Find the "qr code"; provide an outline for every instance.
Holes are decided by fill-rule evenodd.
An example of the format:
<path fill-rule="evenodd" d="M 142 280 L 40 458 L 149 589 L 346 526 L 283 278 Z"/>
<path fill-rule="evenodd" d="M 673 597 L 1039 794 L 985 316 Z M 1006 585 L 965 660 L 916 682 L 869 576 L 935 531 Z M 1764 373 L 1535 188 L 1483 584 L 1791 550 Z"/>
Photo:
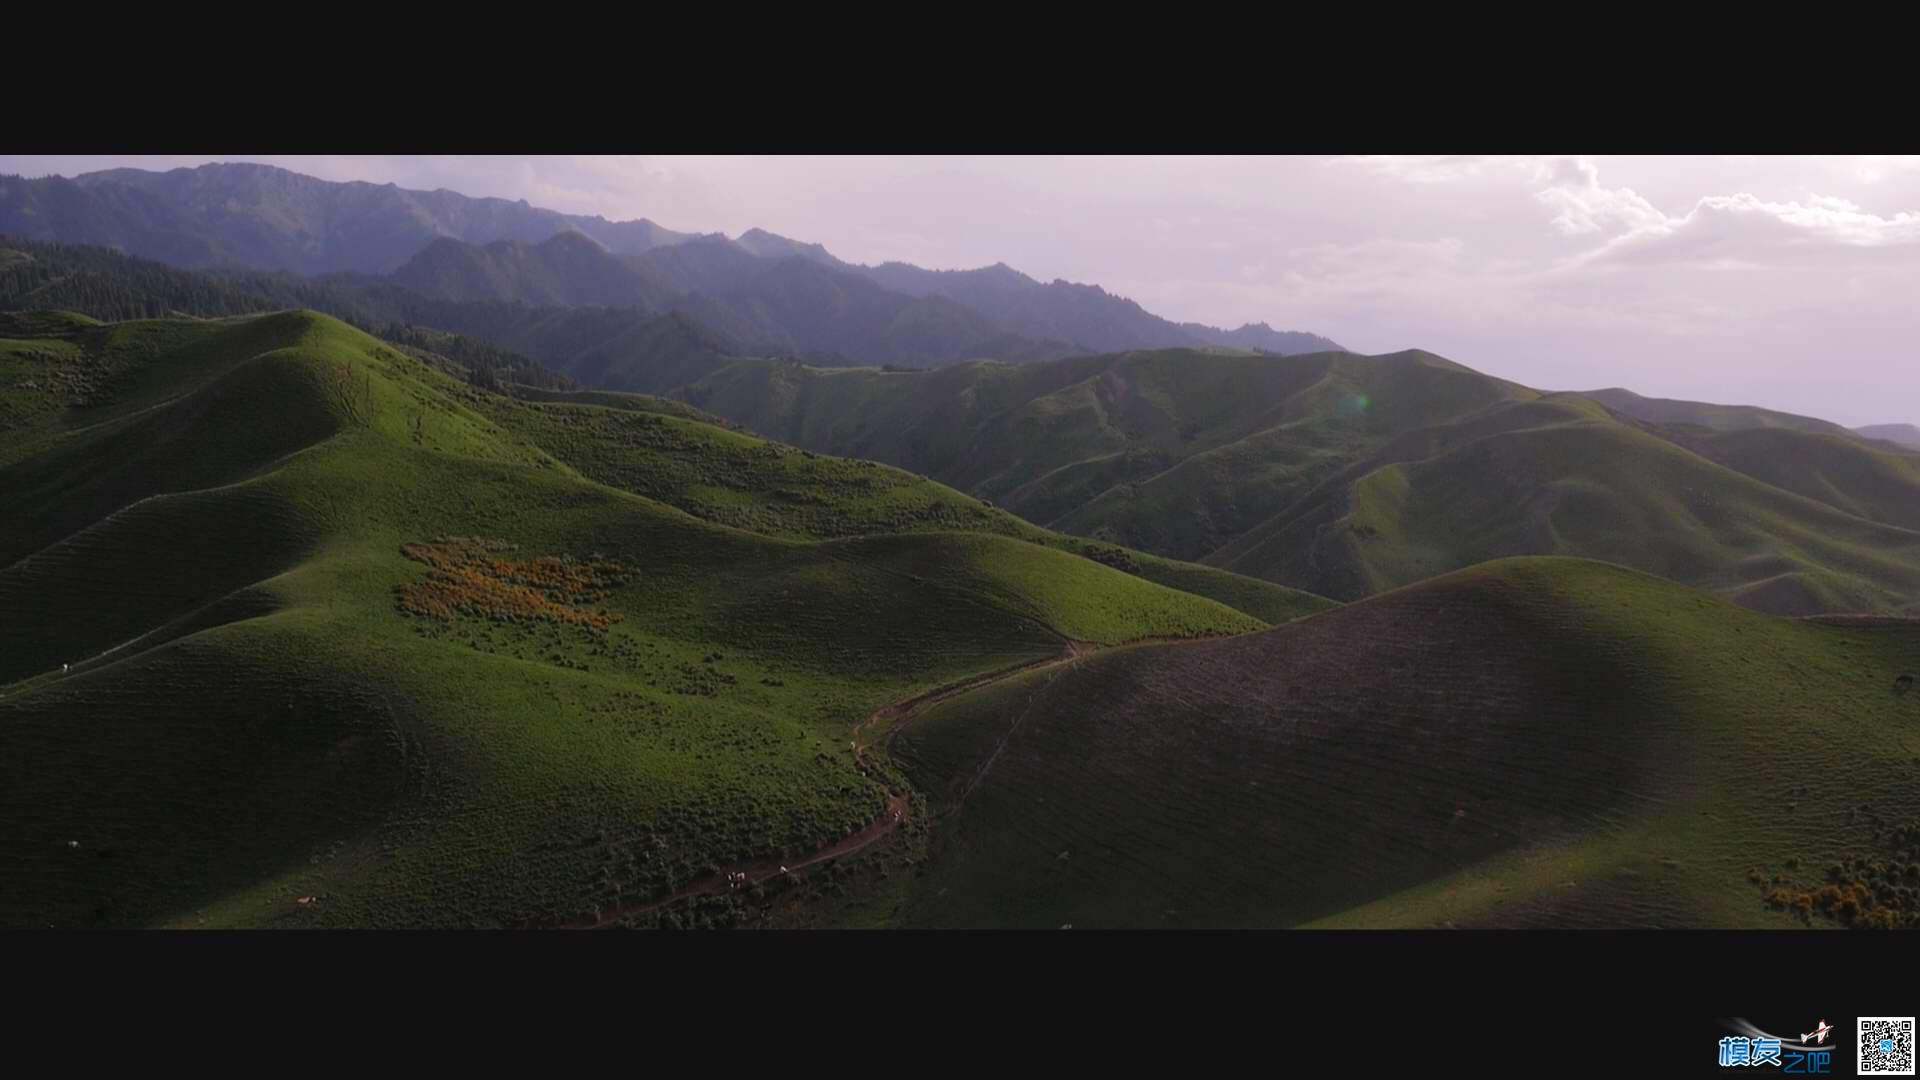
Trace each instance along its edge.
<path fill-rule="evenodd" d="M 1915 1017 L 1860 1017 L 1858 1021 L 1859 1056 L 1857 1072 L 1861 1075 L 1915 1075 L 1914 1041 Z"/>

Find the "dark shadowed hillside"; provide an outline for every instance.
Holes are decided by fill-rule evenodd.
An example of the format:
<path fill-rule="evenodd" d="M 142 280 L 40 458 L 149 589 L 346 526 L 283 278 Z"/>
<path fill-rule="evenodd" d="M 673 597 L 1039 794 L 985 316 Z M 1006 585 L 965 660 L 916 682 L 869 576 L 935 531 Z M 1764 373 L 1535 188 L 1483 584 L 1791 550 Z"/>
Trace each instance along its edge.
<path fill-rule="evenodd" d="M 1899 855 L 1888 869 L 1888 825 L 1920 816 L 1912 785 L 1852 779 L 1917 775 L 1909 744 L 1920 701 L 1901 688 L 1920 651 L 1920 622 L 1837 626 L 1763 616 L 1651 577 L 1580 560 L 1526 559 L 1491 563 L 1262 633 L 1212 643 L 1137 647 L 1072 659 L 939 704 L 902 725 L 894 745 L 943 818 L 931 872 L 911 903 L 912 925 L 1062 927 L 1790 927 L 1794 897 L 1836 882 L 1884 897 L 1875 907 L 1808 907 L 1809 920 L 1841 917 L 1863 925 L 1914 925 Z"/>
<path fill-rule="evenodd" d="M 685 297 L 682 308 L 695 319 L 736 340 L 753 343 L 761 353 L 827 354 L 857 363 L 926 367 L 988 355 L 982 350 L 991 342 L 1005 342 L 1007 331 L 972 309 L 942 296 L 914 297 L 887 290 L 855 274 L 829 269 L 799 256 L 766 261 L 738 283 Z M 1013 359 L 1025 359 L 1035 353 L 1058 356 L 1060 352 L 1038 345 L 1021 347 Z"/>
<path fill-rule="evenodd" d="M 597 306 L 638 308 L 658 312 L 671 299 L 666 291 L 583 234 L 568 231 L 535 244 L 501 240 L 482 247 L 442 238 L 430 244 L 392 274 L 392 281 L 429 298 L 459 302 L 489 301 L 540 306 Z"/>

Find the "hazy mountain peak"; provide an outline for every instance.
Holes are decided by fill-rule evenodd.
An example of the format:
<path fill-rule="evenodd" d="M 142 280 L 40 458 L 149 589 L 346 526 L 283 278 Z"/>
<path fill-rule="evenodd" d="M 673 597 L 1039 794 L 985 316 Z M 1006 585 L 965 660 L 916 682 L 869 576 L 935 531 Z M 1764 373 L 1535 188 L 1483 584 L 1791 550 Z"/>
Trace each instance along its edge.
<path fill-rule="evenodd" d="M 1913 449 L 1920 450 L 1920 427 L 1910 423 L 1891 423 L 1865 426 L 1853 429 L 1855 433 L 1867 438 L 1882 440 Z"/>
<path fill-rule="evenodd" d="M 1307 352 L 1338 348 L 1324 339 L 1282 334 L 1262 325 L 1231 332 L 1175 324 L 1100 286 L 1057 279 L 1045 285 L 1003 262 L 970 270 L 930 271 L 902 262 L 870 267 L 847 264 L 820 244 L 800 241 L 755 226 L 739 235 L 678 233 L 643 218 L 625 221 L 551 211 L 521 199 L 474 198 L 443 188 L 433 191 L 321 180 L 269 165 L 234 161 L 159 172 L 134 169 L 102 170 L 74 179 L 8 180 L 0 196 L 0 231 L 29 239 L 103 245 L 188 268 L 218 266 L 324 275 L 343 272 L 386 274 L 437 299 L 506 300 L 534 303 L 660 306 L 669 297 L 738 292 L 750 277 L 772 271 L 768 285 L 840 299 L 867 294 L 845 281 L 832 283 L 753 260 L 800 259 L 816 269 L 856 277 L 904 300 L 941 300 L 913 306 L 879 298 L 863 302 L 910 319 L 911 332 L 942 344 L 902 340 L 859 346 L 836 337 L 834 349 L 849 354 L 905 348 L 905 355 L 946 358 L 956 349 L 1006 359 L 1085 352 L 1220 345 L 1271 352 Z M 796 347 L 819 334 L 761 325 L 769 316 L 741 311 L 718 328 L 738 338 Z M 812 325 L 796 306 L 789 316 Z M 459 252 L 440 241 L 475 246 Z M 501 241 L 525 246 L 493 249 Z"/>
<path fill-rule="evenodd" d="M 606 252 L 605 246 L 578 229 L 567 229 L 542 242 L 539 246 L 557 251 L 574 250 L 591 250 L 597 252 Z"/>
<path fill-rule="evenodd" d="M 0 230 L 40 240 L 101 244 L 182 266 L 224 266 L 318 274 L 342 271 L 390 273 L 440 236 L 482 245 L 505 239 L 537 244 L 561 232 L 578 231 L 614 253 L 636 254 L 688 238 L 644 219 L 620 222 L 566 214 L 530 205 L 526 199 L 476 198 L 443 188 L 427 191 L 386 184 L 326 181 L 265 164 L 236 162 L 160 171 L 123 168 L 8 183 L 16 196 L 0 203 Z"/>
<path fill-rule="evenodd" d="M 831 255 L 821 244 L 796 241 L 756 227 L 741 234 L 737 241 L 740 246 L 760 257 L 772 257 L 799 256 L 819 263 L 837 268 L 846 267 L 845 263 Z"/>

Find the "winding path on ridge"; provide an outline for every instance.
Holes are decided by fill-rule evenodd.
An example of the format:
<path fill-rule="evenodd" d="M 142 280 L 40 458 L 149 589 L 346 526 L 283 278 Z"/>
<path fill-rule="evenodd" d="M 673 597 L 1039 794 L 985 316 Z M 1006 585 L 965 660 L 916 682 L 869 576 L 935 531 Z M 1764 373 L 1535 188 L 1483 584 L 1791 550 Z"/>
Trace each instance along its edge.
<path fill-rule="evenodd" d="M 698 878 L 663 898 L 619 902 L 591 920 L 582 919 L 558 924 L 561 929 L 602 929 L 628 918 L 652 912 L 690 898 L 722 894 L 760 884 L 791 872 L 863 850 L 908 822 L 912 803 L 907 793 L 889 790 L 884 811 L 874 822 L 832 844 L 790 861 L 770 857 L 733 864 Z M 1018 664 L 963 679 L 877 709 L 853 729 L 851 746 L 857 765 L 864 767 L 864 754 L 875 742 L 861 739 L 877 723 L 885 724 L 885 732 L 878 740 L 883 750 L 910 719 L 926 708 L 959 695 L 1035 671 L 1067 665 L 1095 652 L 1142 645 L 1195 643 L 1216 638 L 1147 638 L 1106 646 L 1061 637 L 1066 644 L 1061 654 Z M 740 876 L 737 886 L 728 880 L 731 874 Z"/>

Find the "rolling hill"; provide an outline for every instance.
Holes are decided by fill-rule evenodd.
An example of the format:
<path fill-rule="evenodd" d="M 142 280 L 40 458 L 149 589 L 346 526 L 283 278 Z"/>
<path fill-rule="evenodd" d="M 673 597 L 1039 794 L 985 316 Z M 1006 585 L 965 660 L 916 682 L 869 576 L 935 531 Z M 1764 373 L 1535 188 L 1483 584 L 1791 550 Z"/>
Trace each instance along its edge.
<path fill-rule="evenodd" d="M 851 729 L 885 704 L 1101 642 L 1249 632 L 1269 622 L 1086 557 L 951 490 L 871 464 L 828 461 L 699 422 L 674 405 L 508 401 L 462 383 L 389 345 L 311 311 L 251 317 L 105 324 L 55 313 L 10 318 L 0 348 L 0 498 L 10 508 L 0 543 L 0 819 L 0 924 L 12 926 L 489 926 L 576 920 L 732 924 L 749 904 L 717 887 L 717 868 L 740 860 L 793 859 L 882 835 L 907 790 L 891 765 L 839 748 Z M 1166 570 L 1296 615 L 1327 603 L 1195 566 Z M 926 826 L 917 814 L 898 834 L 910 857 Z M 648 905 L 685 893 L 691 902 L 654 914 Z M 1160 561 L 1098 547 L 1110 562 Z"/>
<path fill-rule="evenodd" d="M 1022 415 L 1007 431 L 1081 452 L 1107 429 L 1216 452 L 1276 429 L 1315 434 L 1335 459 L 1302 499 L 1400 537 L 1397 555 L 1348 555 L 1380 590 L 1344 607 L 1263 581 L 1045 529 L 930 478 L 731 431 L 684 401 L 602 391 L 484 390 L 314 312 L 113 323 L 45 311 L 0 320 L 0 608 L 0 856 L 0 924 L 15 926 L 998 925 L 1027 926 L 1676 926 L 1913 925 L 1920 622 L 1895 618 L 1781 619 L 1635 570 L 1582 558 L 1499 558 L 1392 589 L 1411 552 L 1492 550 L 1526 492 L 1560 492 L 1541 520 L 1571 547 L 1588 521 L 1636 520 L 1646 556 L 1690 548 L 1639 516 L 1656 512 L 1723 546 L 1762 520 L 1810 559 L 1870 575 L 1882 526 L 1716 463 L 1576 395 L 1539 395 L 1430 356 L 1233 357 L 1194 380 L 1191 352 L 978 368 L 1006 381 L 966 384 L 966 368 L 911 375 L 730 363 L 732 377 L 773 372 L 899 409 L 888 380 L 963 380 L 986 416 Z M 981 464 L 986 479 L 1023 488 L 1037 464 L 1020 452 Z M 971 429 L 926 419 L 929 455 Z M 1085 409 L 1032 408 L 1039 387 Z M 1852 470 L 1857 443 L 1841 441 L 1829 469 Z M 1830 438 L 1766 429 L 1712 437 Z M 721 873 L 750 872 L 751 888 L 728 890 Z"/>
<path fill-rule="evenodd" d="M 1855 438 L 1824 433 L 1806 434 L 1775 428 L 1754 428 L 1703 435 L 1684 431 L 1666 432 L 1668 439 L 1712 461 L 1772 485 L 1842 509 L 1860 518 L 1920 531 L 1920 455 L 1889 452 Z"/>
<path fill-rule="evenodd" d="M 1717 406 L 1720 428 L 1694 420 L 1642 421 L 1581 395 L 1543 394 L 1416 350 L 1372 358 L 1339 352 L 1288 358 L 1165 350 L 1022 365 L 965 364 L 930 373 L 828 370 L 753 360 L 728 361 L 693 383 L 639 382 L 634 389 L 672 396 L 769 436 L 820 452 L 873 458 L 940 480 L 1049 528 L 1351 600 L 1496 557 L 1555 554 L 1604 559 L 1726 594 L 1757 609 L 1783 614 L 1902 610 L 1920 600 L 1920 536 L 1913 513 L 1920 490 L 1911 462 L 1818 421 L 1791 424 L 1761 411 Z"/>
<path fill-rule="evenodd" d="M 1851 436 L 1852 432 L 1840 425 L 1813 418 L 1750 406 L 1724 405 L 1671 399 L 1647 398 L 1623 388 L 1580 392 L 1580 396 L 1598 401 L 1617 413 L 1654 424 L 1699 427 L 1718 432 L 1738 431 L 1759 428 L 1777 428 L 1828 435 Z"/>
<path fill-rule="evenodd" d="M 647 396 L 596 391 L 554 392 L 514 386 L 513 397 L 470 393 L 471 405 L 506 428 L 518 432 L 590 479 L 669 504 L 699 518 L 774 536 L 822 541 L 867 534 L 966 531 L 1004 536 L 1067 552 L 1163 585 L 1217 601 L 1270 623 L 1285 622 L 1332 606 L 1322 598 L 1245 576 L 1049 531 L 931 480 L 874 462 L 824 456 L 718 427 L 721 421 L 679 402 Z"/>
<path fill-rule="evenodd" d="M 1348 600 L 1495 558 L 1528 554 L 1574 555 L 1614 562 L 1724 594 L 1755 609 L 1783 614 L 1899 610 L 1920 594 L 1920 533 L 1869 520 L 1742 475 L 1647 433 L 1582 411 L 1577 398 L 1536 407 L 1507 405 L 1433 432 L 1439 438 L 1409 455 L 1405 442 L 1368 456 L 1307 498 L 1209 557 L 1208 562 L 1305 588 L 1310 579 L 1325 594 Z"/>
<path fill-rule="evenodd" d="M 1214 642 L 1130 647 L 1069 659 L 936 704 L 899 724 L 893 747 L 940 817 L 930 871 L 903 908 L 906 925 L 1062 927 L 1748 927 L 1916 925 L 1920 694 L 1920 620 L 1814 622 L 1765 616 L 1649 576 L 1583 559 L 1530 558 L 1494 561 L 1257 634 Z"/>

